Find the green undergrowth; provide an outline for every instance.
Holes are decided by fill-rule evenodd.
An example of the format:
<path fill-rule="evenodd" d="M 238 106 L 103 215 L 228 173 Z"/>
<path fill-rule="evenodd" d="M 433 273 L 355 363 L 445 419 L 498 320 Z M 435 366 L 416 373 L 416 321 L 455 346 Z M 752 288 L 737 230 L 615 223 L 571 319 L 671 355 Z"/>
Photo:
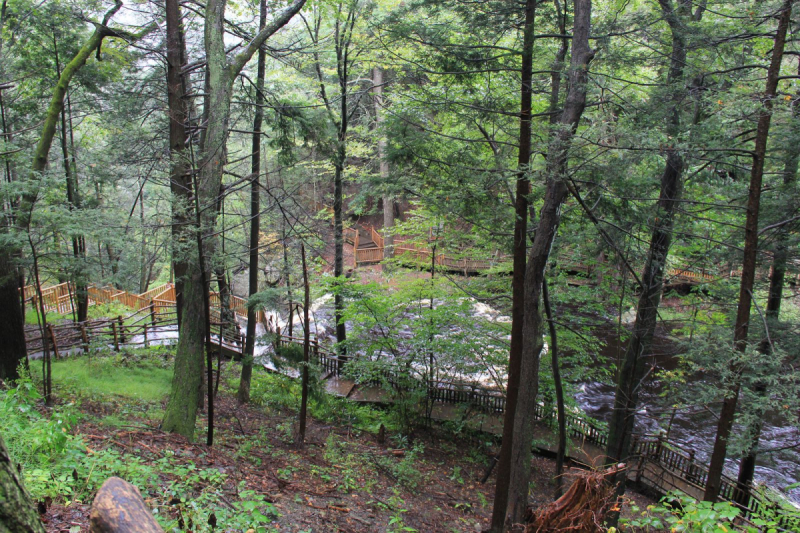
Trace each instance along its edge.
<path fill-rule="evenodd" d="M 208 524 L 213 523 L 222 531 L 242 531 L 253 529 L 259 533 L 278 516 L 275 507 L 262 496 L 241 483 L 236 492 L 239 499 L 230 499 L 229 475 L 217 469 L 197 466 L 204 458 L 178 451 L 167 450 L 161 457 L 147 461 L 139 455 L 108 449 L 91 449 L 80 435 L 73 435 L 70 430 L 82 416 L 73 403 L 62 404 L 46 417 L 37 410 L 41 398 L 36 386 L 27 378 L 22 378 L 15 387 L 0 392 L 0 417 L 3 421 L 3 435 L 13 460 L 21 465 L 24 481 L 34 500 L 40 501 L 50 498 L 66 505 L 76 502 L 89 503 L 103 482 L 110 476 L 118 476 L 137 486 L 166 531 L 198 531 L 210 529 Z"/>
<path fill-rule="evenodd" d="M 164 346 L 151 348 L 126 350 L 119 353 L 111 352 L 93 352 L 89 355 L 74 356 L 51 362 L 54 387 L 57 391 L 80 397 L 109 396 L 119 396 L 145 402 L 159 402 L 169 393 L 173 370 L 172 351 Z"/>
<path fill-rule="evenodd" d="M 325 392 L 322 383 L 317 381 L 310 386 L 308 409 L 309 415 L 314 419 L 376 434 L 382 425 L 391 433 L 400 432 L 400 427 L 391 413 L 371 406 L 351 401 Z M 260 370 L 256 366 L 251 381 L 251 403 L 274 411 L 299 410 L 301 393 L 301 380 Z M 234 391 L 238 388 L 239 378 L 238 372 L 230 373 L 226 383 L 229 389 Z"/>

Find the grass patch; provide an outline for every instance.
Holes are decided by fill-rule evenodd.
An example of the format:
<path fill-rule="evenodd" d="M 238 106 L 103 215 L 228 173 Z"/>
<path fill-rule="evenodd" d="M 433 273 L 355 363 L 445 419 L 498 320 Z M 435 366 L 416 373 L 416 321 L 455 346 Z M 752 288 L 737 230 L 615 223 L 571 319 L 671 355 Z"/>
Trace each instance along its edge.
<path fill-rule="evenodd" d="M 173 371 L 172 359 L 168 357 L 154 357 L 148 354 L 141 354 L 134 352 L 123 352 L 119 354 L 104 356 L 80 356 L 54 361 L 52 367 L 54 387 L 62 388 L 79 396 L 119 396 L 146 402 L 159 402 L 169 393 Z M 159 350 L 166 353 L 165 348 L 159 346 Z"/>
<path fill-rule="evenodd" d="M 72 320 L 73 316 L 72 313 L 63 314 L 51 311 L 46 313 L 48 324 L 56 324 L 64 320 Z M 35 309 L 29 308 L 26 305 L 25 319 L 25 323 L 29 325 L 39 325 L 39 312 Z"/>
<path fill-rule="evenodd" d="M 134 313 L 134 309 L 128 307 L 119 302 L 108 303 L 91 305 L 87 310 L 87 320 L 115 318 L 121 316 L 124 318 Z M 72 321 L 74 317 L 73 313 L 67 313 L 63 314 L 51 311 L 47 312 L 47 320 L 48 324 L 58 324 L 64 321 Z M 31 325 L 39 325 L 39 314 L 38 310 L 26 305 L 25 323 Z M 125 319 L 124 324 L 128 325 L 139 319 L 143 315 L 139 315 L 131 319 Z"/>

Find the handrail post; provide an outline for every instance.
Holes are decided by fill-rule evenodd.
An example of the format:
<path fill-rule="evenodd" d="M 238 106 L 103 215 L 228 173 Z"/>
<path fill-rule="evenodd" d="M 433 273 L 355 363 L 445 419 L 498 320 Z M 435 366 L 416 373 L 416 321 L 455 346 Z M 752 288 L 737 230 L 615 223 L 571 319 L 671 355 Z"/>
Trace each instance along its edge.
<path fill-rule="evenodd" d="M 85 323 L 81 323 L 80 326 L 81 335 L 83 343 L 84 353 L 88 353 L 89 351 L 89 344 L 88 337 L 85 325 Z"/>
<path fill-rule="evenodd" d="M 124 344 L 126 343 L 125 330 L 124 323 L 123 319 L 121 315 L 118 316 L 118 321 L 120 328 L 120 343 Z"/>
<path fill-rule="evenodd" d="M 147 334 L 147 330 L 148 326 L 146 322 L 143 326 L 144 343 L 144 347 L 146 348 L 149 347 Z"/>
<path fill-rule="evenodd" d="M 57 344 L 57 340 L 52 324 L 48 324 L 48 329 L 50 334 L 51 340 L 53 347 L 55 358 L 57 359 L 61 358 L 59 353 Z"/>
<path fill-rule="evenodd" d="M 119 352 L 120 350 L 118 335 L 117 331 L 116 322 L 112 320 L 111 323 L 113 335 L 114 343 L 114 347 L 115 351 Z"/>
<path fill-rule="evenodd" d="M 153 299 L 151 299 L 150 302 L 150 307 L 151 311 L 150 312 L 151 318 L 151 322 L 154 328 L 156 325 L 156 321 L 155 308 Z"/>

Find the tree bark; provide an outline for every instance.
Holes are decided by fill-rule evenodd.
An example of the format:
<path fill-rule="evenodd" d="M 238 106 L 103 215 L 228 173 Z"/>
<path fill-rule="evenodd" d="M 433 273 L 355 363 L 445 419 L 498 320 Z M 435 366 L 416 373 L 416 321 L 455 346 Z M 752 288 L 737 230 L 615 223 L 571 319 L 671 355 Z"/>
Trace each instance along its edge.
<path fill-rule="evenodd" d="M 609 426 L 609 438 L 606 453 L 607 465 L 627 461 L 630 454 L 639 394 L 645 373 L 657 321 L 658 311 L 662 294 L 664 273 L 671 244 L 674 221 L 681 193 L 684 165 L 682 156 L 676 147 L 668 147 L 666 151 L 666 163 L 661 178 L 660 190 L 648 254 L 642 276 L 642 284 L 633 330 L 618 372 L 614 406 Z M 680 133 L 681 117 L 681 105 L 685 96 L 684 71 L 686 60 L 686 27 L 670 0 L 659 0 L 662 12 L 672 34 L 672 48 L 670 56 L 670 67 L 667 81 L 669 103 L 667 135 L 676 139 Z M 619 497 L 625 492 L 626 472 L 622 470 L 614 479 Z"/>
<path fill-rule="evenodd" d="M 566 453 L 566 426 L 564 393 L 560 370 L 557 336 L 554 314 L 551 307 L 547 280 L 543 277 L 542 294 L 544 307 L 548 324 L 551 342 L 549 348 L 556 400 L 558 435 L 558 439 L 555 474 L 556 487 L 554 493 L 555 499 L 561 498 L 563 490 L 563 471 Z"/>
<path fill-rule="evenodd" d="M 4 253 L 0 255 L 0 272 L 4 273 L 0 281 L 0 301 L 5 302 L 0 308 L 0 336 L 3 340 L 0 344 L 0 380 L 15 380 L 19 378 L 18 367 L 27 360 L 27 355 L 24 331 L 24 319 L 21 306 L 17 303 L 21 300 L 18 273 L 13 262 L 13 258 Z"/>
<path fill-rule="evenodd" d="M 784 49 L 794 0 L 785 0 L 781 8 L 772 53 L 771 63 L 767 73 L 766 88 L 763 99 L 763 107 L 759 117 L 756 134 L 745 224 L 745 241 L 739 297 L 734 334 L 735 348 L 742 353 L 746 350 L 758 247 L 758 223 L 761 192 L 765 158 L 773 105 L 773 100 L 776 95 Z M 739 376 L 743 370 L 740 366 L 734 364 L 731 368 L 734 377 L 727 389 L 720 414 L 714 446 L 710 462 L 707 482 L 703 500 L 715 502 L 718 498 L 721 486 L 721 478 L 727 451 L 728 441 L 735 417 L 741 383 Z"/>
<path fill-rule="evenodd" d="M 176 300 L 177 320 L 180 327 L 183 314 L 184 283 L 187 275 L 187 244 L 192 237 L 188 229 L 190 224 L 192 184 L 191 179 L 191 163 L 187 153 L 187 126 L 189 118 L 189 109 L 185 98 L 187 85 L 182 69 L 186 62 L 185 55 L 185 42 L 179 0 L 166 0 L 167 62 L 167 84 L 169 127 L 169 140 L 171 161 L 170 180 L 172 223 L 171 227 L 172 247 L 172 258 Z"/>
<path fill-rule="evenodd" d="M 73 310 L 77 321 L 82 322 L 87 319 L 88 311 L 88 291 L 86 284 L 84 269 L 85 255 L 85 243 L 83 235 L 73 235 L 71 236 L 74 264 L 70 270 L 69 277 L 76 289 L 76 302 Z M 68 208 L 70 212 L 81 207 L 78 194 L 76 169 L 71 163 L 67 134 L 68 130 L 67 123 L 67 107 L 63 105 L 60 114 L 61 135 L 60 136 L 63 166 L 65 173 L 65 185 L 67 197 Z M 54 32 L 53 37 L 55 66 L 57 77 L 61 76 L 61 70 L 58 43 Z M 69 95 L 65 97 L 69 102 Z M 71 127 L 69 136 L 72 136 Z M 72 158 L 74 162 L 74 153 Z"/>
<path fill-rule="evenodd" d="M 248 289 L 248 296 L 252 297 L 258 290 L 260 211 L 261 138 L 261 130 L 263 121 L 264 87 L 266 60 L 266 53 L 262 46 L 258 53 L 258 59 L 256 89 L 256 105 L 253 128 L 251 171 L 252 175 L 251 186 L 250 211 L 251 220 L 250 226 Z M 237 398 L 240 403 L 249 403 L 250 389 L 255 344 L 257 311 L 252 305 L 248 305 L 246 334 L 240 381 Z M 266 0 L 261 0 L 259 26 L 260 30 L 266 26 Z"/>
<path fill-rule="evenodd" d="M 19 468 L 11 459 L 2 437 L 0 434 L 0 532 L 6 533 L 44 533 L 45 529 L 39 518 L 38 514 L 24 485 Z"/>
<path fill-rule="evenodd" d="M 521 523 L 527 507 L 534 411 L 537 399 L 538 388 L 539 357 L 543 347 L 542 338 L 543 331 L 540 302 L 545 269 L 560 220 L 560 208 L 567 195 L 567 171 L 568 151 L 586 104 L 588 65 L 595 54 L 589 45 L 591 10 L 591 0 L 577 0 L 574 4 L 574 24 L 572 44 L 572 55 L 569 73 L 570 86 L 559 122 L 553 129 L 548 149 L 545 173 L 546 185 L 545 196 L 533 242 L 529 251 L 525 271 L 524 304 L 524 317 L 522 331 L 522 352 L 519 368 L 519 388 L 513 420 L 514 426 L 510 452 L 511 463 L 506 524 Z"/>

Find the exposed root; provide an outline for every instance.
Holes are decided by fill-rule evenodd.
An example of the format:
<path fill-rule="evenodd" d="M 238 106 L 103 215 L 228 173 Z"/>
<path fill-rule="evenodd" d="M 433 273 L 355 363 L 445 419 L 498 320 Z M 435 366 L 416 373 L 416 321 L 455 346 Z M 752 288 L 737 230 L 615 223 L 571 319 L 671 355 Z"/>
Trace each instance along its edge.
<path fill-rule="evenodd" d="M 525 533 L 545 533 L 570 531 L 586 533 L 604 532 L 603 522 L 616 503 L 614 487 L 607 480 L 615 475 L 625 465 L 619 465 L 602 472 L 579 472 L 567 492 L 557 500 L 538 510 L 531 512 L 525 528 Z"/>

